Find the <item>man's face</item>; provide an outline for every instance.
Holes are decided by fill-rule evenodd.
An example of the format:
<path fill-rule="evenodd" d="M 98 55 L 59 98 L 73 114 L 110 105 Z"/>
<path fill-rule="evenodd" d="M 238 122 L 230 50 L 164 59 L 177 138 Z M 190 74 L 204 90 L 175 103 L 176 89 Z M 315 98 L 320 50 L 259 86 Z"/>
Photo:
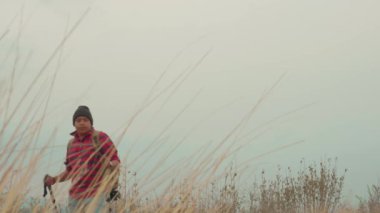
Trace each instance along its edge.
<path fill-rule="evenodd" d="M 91 126 L 91 122 L 87 117 L 81 116 L 80 116 L 76 118 L 74 122 L 74 125 L 78 134 L 82 135 L 87 133 L 91 130 L 92 124 Z"/>

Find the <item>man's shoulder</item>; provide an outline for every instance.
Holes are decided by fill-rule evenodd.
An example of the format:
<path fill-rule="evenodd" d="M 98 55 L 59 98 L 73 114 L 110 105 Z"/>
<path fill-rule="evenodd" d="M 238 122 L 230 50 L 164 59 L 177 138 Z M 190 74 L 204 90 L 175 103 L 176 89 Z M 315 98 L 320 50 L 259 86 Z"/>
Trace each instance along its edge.
<path fill-rule="evenodd" d="M 67 145 L 67 149 L 68 151 L 74 142 L 75 140 L 75 137 L 72 137 L 68 140 Z"/>
<path fill-rule="evenodd" d="M 94 134 L 99 134 L 97 135 L 102 136 L 106 135 L 108 134 L 103 131 L 98 130 L 94 130 L 93 133 Z"/>
<path fill-rule="evenodd" d="M 75 141 L 75 137 L 70 137 L 68 141 L 68 144 L 70 144 L 74 142 Z"/>
<path fill-rule="evenodd" d="M 105 140 L 109 138 L 108 134 L 103 131 L 95 130 L 94 129 L 94 133 L 98 134 L 99 138 L 100 142 L 101 141 Z"/>

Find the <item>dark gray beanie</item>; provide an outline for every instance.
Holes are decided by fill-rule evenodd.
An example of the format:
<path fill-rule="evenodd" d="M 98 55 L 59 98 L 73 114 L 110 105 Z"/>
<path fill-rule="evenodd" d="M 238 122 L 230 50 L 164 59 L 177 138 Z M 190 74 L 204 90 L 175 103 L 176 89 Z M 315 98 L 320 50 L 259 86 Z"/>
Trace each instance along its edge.
<path fill-rule="evenodd" d="M 93 120 L 90 110 L 87 106 L 81 105 L 83 106 L 79 106 L 75 112 L 73 116 L 73 126 L 77 117 L 82 116 L 87 117 L 90 121 L 92 126 L 93 124 Z"/>

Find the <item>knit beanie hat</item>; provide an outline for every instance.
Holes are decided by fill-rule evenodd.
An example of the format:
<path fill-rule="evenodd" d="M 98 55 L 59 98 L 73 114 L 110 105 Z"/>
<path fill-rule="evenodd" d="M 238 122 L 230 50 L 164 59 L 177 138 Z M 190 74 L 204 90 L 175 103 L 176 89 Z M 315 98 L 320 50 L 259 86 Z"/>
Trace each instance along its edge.
<path fill-rule="evenodd" d="M 79 106 L 75 112 L 73 116 L 73 126 L 77 117 L 82 116 L 87 117 L 90 121 L 92 126 L 93 124 L 93 119 L 90 111 L 88 107 L 83 105 L 81 106 Z"/>

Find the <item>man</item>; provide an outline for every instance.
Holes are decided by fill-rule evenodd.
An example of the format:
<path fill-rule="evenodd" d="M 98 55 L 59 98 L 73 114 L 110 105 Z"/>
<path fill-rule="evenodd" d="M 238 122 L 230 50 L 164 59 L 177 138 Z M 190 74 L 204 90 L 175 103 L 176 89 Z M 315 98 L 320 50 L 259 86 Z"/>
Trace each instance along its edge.
<path fill-rule="evenodd" d="M 116 148 L 110 138 L 106 133 L 95 130 L 93 126 L 93 119 L 90 111 L 87 106 L 79 106 L 73 116 L 73 124 L 76 130 L 70 134 L 74 137 L 68 143 L 65 165 L 67 169 L 55 177 L 47 176 L 44 181 L 45 185 L 49 186 L 53 185 L 57 182 L 62 182 L 70 179 L 72 183 L 69 193 L 69 212 L 87 212 L 89 211 L 100 212 L 105 208 L 105 199 L 111 191 L 114 195 L 114 189 L 110 188 L 115 186 L 109 183 L 109 177 L 105 171 L 117 169 L 120 163 Z"/>

